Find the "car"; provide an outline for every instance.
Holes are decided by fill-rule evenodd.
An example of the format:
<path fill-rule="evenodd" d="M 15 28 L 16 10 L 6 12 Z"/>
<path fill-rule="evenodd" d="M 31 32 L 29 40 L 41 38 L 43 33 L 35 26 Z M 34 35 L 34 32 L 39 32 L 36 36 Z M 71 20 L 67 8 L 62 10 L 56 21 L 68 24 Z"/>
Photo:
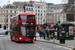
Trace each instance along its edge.
<path fill-rule="evenodd" d="M 9 30 L 1 28 L 0 29 L 0 35 L 4 35 L 6 32 L 7 31 Z"/>

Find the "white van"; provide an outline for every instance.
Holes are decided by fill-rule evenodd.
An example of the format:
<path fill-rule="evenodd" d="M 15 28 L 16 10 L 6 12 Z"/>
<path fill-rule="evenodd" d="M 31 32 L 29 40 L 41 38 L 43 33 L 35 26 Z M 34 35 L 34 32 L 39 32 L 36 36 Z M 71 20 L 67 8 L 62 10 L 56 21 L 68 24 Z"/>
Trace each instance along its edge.
<path fill-rule="evenodd" d="M 8 29 L 6 29 L 0 28 L 0 35 L 4 35 L 7 30 L 8 32 Z"/>

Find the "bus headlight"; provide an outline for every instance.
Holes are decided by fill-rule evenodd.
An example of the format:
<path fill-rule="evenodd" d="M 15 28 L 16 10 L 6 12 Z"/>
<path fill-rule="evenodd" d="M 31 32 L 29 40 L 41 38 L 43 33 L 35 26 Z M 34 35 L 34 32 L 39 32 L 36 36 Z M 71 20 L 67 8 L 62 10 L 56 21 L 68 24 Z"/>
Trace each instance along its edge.
<path fill-rule="evenodd" d="M 19 39 L 21 40 L 23 38 L 20 37 Z"/>
<path fill-rule="evenodd" d="M 35 36 L 34 39 L 36 39 Z"/>

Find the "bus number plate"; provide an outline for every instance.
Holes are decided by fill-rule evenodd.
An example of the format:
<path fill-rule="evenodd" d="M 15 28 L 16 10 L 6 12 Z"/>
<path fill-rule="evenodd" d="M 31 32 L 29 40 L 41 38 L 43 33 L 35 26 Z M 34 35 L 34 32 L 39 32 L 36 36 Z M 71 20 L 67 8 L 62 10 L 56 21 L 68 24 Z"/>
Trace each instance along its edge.
<path fill-rule="evenodd" d="M 30 41 L 30 39 L 26 39 L 26 41 Z"/>

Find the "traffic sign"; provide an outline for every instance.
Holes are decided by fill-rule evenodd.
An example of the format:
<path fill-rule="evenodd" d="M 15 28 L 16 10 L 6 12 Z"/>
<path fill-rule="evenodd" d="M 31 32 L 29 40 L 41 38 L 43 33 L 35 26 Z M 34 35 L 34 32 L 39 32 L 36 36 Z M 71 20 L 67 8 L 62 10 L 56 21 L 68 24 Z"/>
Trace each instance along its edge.
<path fill-rule="evenodd" d="M 51 22 L 50 27 L 54 27 L 54 24 L 52 23 Z"/>

